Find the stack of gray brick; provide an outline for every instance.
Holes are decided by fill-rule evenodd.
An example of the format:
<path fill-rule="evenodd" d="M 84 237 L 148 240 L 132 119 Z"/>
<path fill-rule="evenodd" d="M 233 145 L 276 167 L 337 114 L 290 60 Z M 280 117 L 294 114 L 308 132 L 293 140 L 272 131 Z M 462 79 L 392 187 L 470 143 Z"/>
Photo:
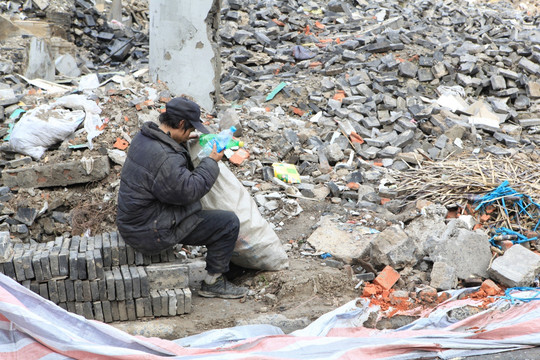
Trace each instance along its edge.
<path fill-rule="evenodd" d="M 143 318 L 180 315 L 191 312 L 191 292 L 188 287 L 189 283 L 187 266 L 175 262 L 176 258 L 172 249 L 153 256 L 146 256 L 127 245 L 117 232 L 104 233 L 93 237 L 77 236 L 70 238 L 59 237 L 47 243 L 12 243 L 8 232 L 0 232 L 0 272 L 12 278 L 34 292 L 67 310 L 90 319 L 106 322 L 134 320 Z"/>

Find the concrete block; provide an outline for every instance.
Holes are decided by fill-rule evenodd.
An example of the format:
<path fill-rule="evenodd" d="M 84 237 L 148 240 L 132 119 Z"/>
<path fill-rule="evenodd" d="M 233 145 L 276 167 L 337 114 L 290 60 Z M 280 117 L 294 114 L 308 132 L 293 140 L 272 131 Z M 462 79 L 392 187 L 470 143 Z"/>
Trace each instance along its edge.
<path fill-rule="evenodd" d="M 139 266 L 138 265 L 137 270 L 139 274 L 141 290 L 141 295 L 142 297 L 146 297 L 150 295 L 150 287 L 147 275 L 145 270 L 143 266 Z"/>
<path fill-rule="evenodd" d="M 184 293 L 184 313 L 188 314 L 189 313 L 191 312 L 192 308 L 192 293 L 190 289 L 189 288 L 185 288 L 183 289 L 182 289 Z"/>
<path fill-rule="evenodd" d="M 74 280 L 78 279 L 78 252 L 73 250 L 70 250 L 68 259 L 69 265 L 69 279 Z"/>
<path fill-rule="evenodd" d="M 81 316 L 84 316 L 84 311 L 83 304 L 85 303 L 81 302 L 75 302 L 75 313 Z"/>
<path fill-rule="evenodd" d="M 114 321 L 120 321 L 120 313 L 118 303 L 117 301 L 112 301 L 114 302 L 110 302 L 111 306 L 111 312 L 113 320 Z"/>
<path fill-rule="evenodd" d="M 68 302 L 66 303 L 67 311 L 68 311 L 72 313 L 76 313 L 75 304 L 75 302 Z"/>
<path fill-rule="evenodd" d="M 82 280 L 87 279 L 88 277 L 87 273 L 86 254 L 82 252 L 78 252 L 80 253 L 77 253 L 77 266 L 78 278 Z"/>
<path fill-rule="evenodd" d="M 176 313 L 178 315 L 184 314 L 185 312 L 185 304 L 184 293 L 183 289 L 174 289 L 175 293 L 177 306 Z"/>
<path fill-rule="evenodd" d="M 168 290 L 158 290 L 159 296 L 160 294 L 161 306 L 161 316 L 169 316 L 169 297 L 167 291 Z"/>
<path fill-rule="evenodd" d="M 118 250 L 119 264 L 121 265 L 123 265 L 127 264 L 127 259 L 126 244 L 125 242 L 119 233 L 117 233 L 118 241 Z"/>
<path fill-rule="evenodd" d="M 33 253 L 34 255 L 34 250 L 30 248 L 24 251 L 22 258 L 22 264 L 24 271 L 26 280 L 27 279 L 33 279 L 35 275 L 34 274 L 32 263 Z"/>
<path fill-rule="evenodd" d="M 119 258 L 118 237 L 116 232 L 112 232 L 108 235 L 110 235 L 111 251 L 111 266 L 114 267 L 118 267 L 120 264 Z"/>
<path fill-rule="evenodd" d="M 49 299 L 48 286 L 47 282 L 44 282 L 39 284 L 39 295 L 44 298 L 47 299 Z"/>
<path fill-rule="evenodd" d="M 7 276 L 15 280 L 16 280 L 15 268 L 14 267 L 12 259 L 3 263 L 3 273 Z M 38 255 L 38 267 L 40 267 L 41 269 L 40 262 L 40 258 Z"/>
<path fill-rule="evenodd" d="M 185 264 L 168 263 L 166 264 L 155 264 L 147 266 L 145 268 L 149 284 L 151 289 L 161 290 L 162 289 L 186 288 L 189 284 L 188 268 Z"/>
<path fill-rule="evenodd" d="M 144 298 L 140 298 L 143 300 L 145 317 L 151 317 L 153 316 L 152 307 L 152 301 L 150 297 L 142 297 Z"/>
<path fill-rule="evenodd" d="M 20 282 L 26 280 L 25 273 L 23 265 L 23 257 L 24 249 L 22 244 L 18 243 L 14 248 L 14 253 L 12 261 L 13 263 L 14 268 L 17 281 Z"/>
<path fill-rule="evenodd" d="M 105 277 L 104 277 L 97 280 L 98 284 L 99 294 L 99 299 L 100 301 L 104 301 L 108 300 L 107 293 L 107 283 Z"/>
<path fill-rule="evenodd" d="M 540 272 L 540 256 L 520 245 L 515 245 L 508 249 L 503 256 L 496 258 L 493 262 L 489 272 L 490 278 L 507 287 L 525 287 L 532 286 L 536 277 Z"/>
<path fill-rule="evenodd" d="M 45 250 L 40 253 L 41 257 L 40 262 L 44 280 L 48 280 L 52 278 L 52 275 L 50 266 L 49 255 L 49 250 Z"/>
<path fill-rule="evenodd" d="M 65 248 L 61 248 L 61 249 L 58 255 L 59 276 L 68 276 L 69 274 L 69 250 Z"/>
<path fill-rule="evenodd" d="M 91 172 L 87 173 L 85 165 L 82 161 L 74 161 L 56 162 L 52 164 L 29 165 L 29 166 L 12 169 L 3 169 L 2 174 L 3 184 L 11 188 L 15 187 L 26 188 L 37 188 L 61 186 L 98 181 L 103 179 L 109 174 L 110 168 L 108 156 L 99 156 L 93 158 L 93 164 Z"/>
<path fill-rule="evenodd" d="M 104 274 L 103 266 L 102 255 L 101 251 L 98 249 L 94 249 L 93 252 L 93 258 L 95 266 L 96 274 L 96 276 L 99 280 L 99 278 L 103 278 Z"/>
<path fill-rule="evenodd" d="M 139 318 L 144 318 L 145 316 L 145 311 L 144 298 L 140 298 L 140 297 L 135 299 L 135 305 L 136 317 Z"/>

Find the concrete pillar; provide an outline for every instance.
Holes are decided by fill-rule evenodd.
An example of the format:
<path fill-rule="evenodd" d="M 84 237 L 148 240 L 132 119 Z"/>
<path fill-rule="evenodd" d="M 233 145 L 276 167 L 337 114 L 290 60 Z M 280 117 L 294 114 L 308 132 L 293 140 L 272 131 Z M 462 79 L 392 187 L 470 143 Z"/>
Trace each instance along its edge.
<path fill-rule="evenodd" d="M 161 80 L 166 83 L 173 94 L 177 96 L 183 94 L 191 96 L 200 106 L 208 111 L 212 110 L 219 93 L 220 59 L 217 44 L 212 41 L 217 33 L 217 28 L 220 4 L 220 0 L 150 0 L 149 12 L 150 16 L 150 73 L 153 81 Z"/>

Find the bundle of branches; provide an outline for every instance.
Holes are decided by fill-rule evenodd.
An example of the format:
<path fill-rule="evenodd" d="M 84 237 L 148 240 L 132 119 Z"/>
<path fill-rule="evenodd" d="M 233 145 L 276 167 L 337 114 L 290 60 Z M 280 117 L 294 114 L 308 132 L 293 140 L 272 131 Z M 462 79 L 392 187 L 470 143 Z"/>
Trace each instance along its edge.
<path fill-rule="evenodd" d="M 398 197 L 406 203 L 423 199 L 446 205 L 454 204 L 463 205 L 470 201 L 476 201 L 478 197 L 491 191 L 506 180 L 516 190 L 533 198 L 538 198 L 540 194 L 540 168 L 537 154 L 517 153 L 513 156 L 507 157 L 488 155 L 481 158 L 470 154 L 464 154 L 455 159 L 440 161 L 428 161 L 420 163 L 417 167 L 404 171 L 393 173 L 392 177 L 396 180 L 397 185 Z"/>

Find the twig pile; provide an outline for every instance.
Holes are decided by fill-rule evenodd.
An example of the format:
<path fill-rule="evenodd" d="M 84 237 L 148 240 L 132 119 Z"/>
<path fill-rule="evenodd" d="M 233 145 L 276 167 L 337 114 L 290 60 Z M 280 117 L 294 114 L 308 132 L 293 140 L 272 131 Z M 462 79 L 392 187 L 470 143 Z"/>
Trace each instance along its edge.
<path fill-rule="evenodd" d="M 397 182 L 398 198 L 410 202 L 422 199 L 428 200 L 446 205 L 453 204 L 462 204 L 468 201 L 475 201 L 477 197 L 493 190 L 503 182 L 507 180 L 512 188 L 524 194 L 536 199 L 540 198 L 540 166 L 537 161 L 530 159 L 526 154 L 519 154 L 509 157 L 497 157 L 490 154 L 483 158 L 479 158 L 472 155 L 466 155 L 457 159 L 434 162 L 423 162 L 416 168 L 405 171 L 393 173 L 392 176 Z"/>

